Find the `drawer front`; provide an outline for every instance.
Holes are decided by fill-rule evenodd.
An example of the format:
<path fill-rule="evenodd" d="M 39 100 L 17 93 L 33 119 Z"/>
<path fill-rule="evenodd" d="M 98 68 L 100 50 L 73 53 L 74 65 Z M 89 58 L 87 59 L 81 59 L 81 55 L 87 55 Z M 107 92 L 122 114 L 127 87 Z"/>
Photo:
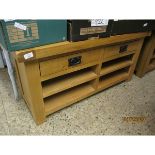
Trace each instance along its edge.
<path fill-rule="evenodd" d="M 92 51 L 82 52 L 77 54 L 73 54 L 68 56 L 65 56 L 57 58 L 51 59 L 46 61 L 40 62 L 40 70 L 41 76 L 45 76 L 56 73 L 66 70 L 68 70 L 74 67 L 74 68 L 77 67 L 84 65 L 89 63 L 96 62 L 99 60 L 100 56 L 100 52 L 99 50 L 97 51 L 98 50 L 94 50 Z"/>
<path fill-rule="evenodd" d="M 137 43 L 140 41 L 136 41 L 128 43 L 123 43 L 118 45 L 108 46 L 110 47 L 105 47 L 105 51 L 103 57 L 103 59 L 111 57 L 118 55 L 119 55 L 129 52 L 136 51 L 137 47 Z"/>

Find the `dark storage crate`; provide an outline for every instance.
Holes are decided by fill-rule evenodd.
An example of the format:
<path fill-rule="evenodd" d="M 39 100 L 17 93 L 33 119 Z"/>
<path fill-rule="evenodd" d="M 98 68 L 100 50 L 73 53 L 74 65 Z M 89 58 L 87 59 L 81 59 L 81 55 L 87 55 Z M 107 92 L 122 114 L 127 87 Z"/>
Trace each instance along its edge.
<path fill-rule="evenodd" d="M 103 25 L 99 23 L 98 26 L 92 26 L 92 20 L 68 20 L 68 40 L 71 41 L 79 41 L 86 40 L 94 38 L 101 38 L 108 37 L 110 36 L 113 20 L 108 20 L 107 24 Z"/>

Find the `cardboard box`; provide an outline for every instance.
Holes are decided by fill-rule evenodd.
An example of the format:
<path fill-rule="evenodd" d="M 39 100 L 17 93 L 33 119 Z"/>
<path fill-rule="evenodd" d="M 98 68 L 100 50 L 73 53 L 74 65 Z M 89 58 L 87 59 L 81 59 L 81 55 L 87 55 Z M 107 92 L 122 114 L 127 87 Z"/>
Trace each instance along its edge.
<path fill-rule="evenodd" d="M 1 20 L 0 23 L 0 44 L 5 47 L 8 51 L 15 51 L 23 49 L 31 48 L 37 46 L 39 46 L 47 44 L 59 42 L 67 40 L 67 21 L 65 20 Z"/>
<path fill-rule="evenodd" d="M 135 33 L 139 32 L 152 31 L 153 28 L 154 30 L 155 26 L 153 26 L 153 20 L 116 20 L 118 21 L 114 21 L 112 29 L 111 35 L 117 35 L 122 34 Z"/>
<path fill-rule="evenodd" d="M 69 41 L 79 41 L 91 39 L 96 38 L 100 38 L 109 37 L 110 35 L 111 30 L 113 21 L 111 20 L 107 20 L 103 19 L 105 20 L 68 20 L 68 38 Z"/>

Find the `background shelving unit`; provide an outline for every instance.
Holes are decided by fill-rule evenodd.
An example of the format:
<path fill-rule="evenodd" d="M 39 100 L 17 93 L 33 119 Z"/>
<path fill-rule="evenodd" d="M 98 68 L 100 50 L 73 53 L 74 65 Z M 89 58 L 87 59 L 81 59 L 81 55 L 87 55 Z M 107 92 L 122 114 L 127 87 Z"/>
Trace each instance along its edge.
<path fill-rule="evenodd" d="M 155 31 L 154 33 L 153 31 L 152 36 L 146 38 L 144 42 L 142 50 L 140 54 L 140 56 L 138 60 L 137 67 L 136 65 L 135 73 L 138 77 L 142 77 L 148 72 L 155 69 Z"/>

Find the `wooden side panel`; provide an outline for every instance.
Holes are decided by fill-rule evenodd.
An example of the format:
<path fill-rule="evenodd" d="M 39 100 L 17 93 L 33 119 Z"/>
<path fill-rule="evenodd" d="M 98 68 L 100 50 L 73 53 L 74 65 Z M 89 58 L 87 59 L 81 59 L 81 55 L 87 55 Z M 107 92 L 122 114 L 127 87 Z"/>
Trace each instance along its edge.
<path fill-rule="evenodd" d="M 43 98 L 42 91 L 41 83 L 40 79 L 40 75 L 38 62 L 34 62 L 32 63 L 28 63 L 26 64 L 22 63 L 18 63 L 18 68 L 20 75 L 20 79 L 23 92 L 23 96 L 30 109 L 35 120 L 37 124 L 43 123 L 45 119 L 45 114 Z"/>
<path fill-rule="evenodd" d="M 17 72 L 19 76 L 18 75 L 21 88 L 21 91 L 24 98 L 26 98 L 26 102 L 28 106 L 30 109 L 31 111 L 31 106 L 30 105 L 31 101 L 29 97 L 30 95 L 30 93 L 28 87 L 27 75 L 26 74 L 25 67 L 24 63 L 16 63 L 17 65 L 17 71 L 15 72 Z"/>
<path fill-rule="evenodd" d="M 154 34 L 151 38 L 151 47 L 148 52 L 148 56 L 146 62 L 146 64 L 143 70 L 145 71 L 143 71 L 145 75 L 146 71 L 147 72 L 152 70 L 155 69 L 155 62 L 154 64 L 155 60 L 155 36 Z M 153 59 L 153 63 L 152 61 Z"/>
<path fill-rule="evenodd" d="M 142 40 L 141 38 L 137 44 L 137 48 L 136 52 L 133 57 L 132 62 L 133 60 L 133 64 L 132 64 L 130 69 L 129 70 L 129 74 L 128 81 L 131 80 L 133 74 L 137 63 L 140 52 L 144 41 L 144 37 Z"/>
<path fill-rule="evenodd" d="M 45 118 L 45 111 L 43 99 L 43 95 L 42 91 L 40 75 L 39 65 L 38 62 L 34 62 L 32 63 L 27 63 L 25 66 L 26 73 L 27 77 L 28 86 L 28 90 L 30 93 L 29 97 L 30 97 L 32 109 L 32 113 L 35 120 L 39 125 L 40 123 L 44 122 Z"/>

